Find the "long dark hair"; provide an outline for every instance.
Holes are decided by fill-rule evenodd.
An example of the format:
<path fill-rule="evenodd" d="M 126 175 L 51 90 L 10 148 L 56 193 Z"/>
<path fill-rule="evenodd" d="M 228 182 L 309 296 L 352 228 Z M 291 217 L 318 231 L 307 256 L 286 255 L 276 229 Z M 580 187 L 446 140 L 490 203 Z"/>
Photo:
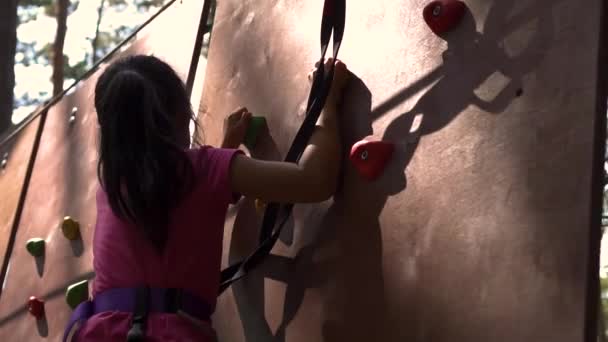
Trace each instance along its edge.
<path fill-rule="evenodd" d="M 110 206 L 117 217 L 133 223 L 143 231 L 159 252 L 163 251 L 167 239 L 170 213 L 191 187 L 194 176 L 193 166 L 185 152 L 186 144 L 177 137 L 187 137 L 187 124 L 194 116 L 184 83 L 170 66 L 156 57 L 139 55 L 122 58 L 110 65 L 99 78 L 95 90 L 95 103 L 100 129 L 100 153 L 98 167 L 99 180 L 107 194 Z M 184 121 L 186 128 L 184 133 L 183 126 Z"/>

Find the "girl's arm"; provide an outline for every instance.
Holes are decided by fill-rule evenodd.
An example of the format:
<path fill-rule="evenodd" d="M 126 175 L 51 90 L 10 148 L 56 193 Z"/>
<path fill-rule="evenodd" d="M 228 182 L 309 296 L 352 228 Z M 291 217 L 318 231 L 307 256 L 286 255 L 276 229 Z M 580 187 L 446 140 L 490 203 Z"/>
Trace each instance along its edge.
<path fill-rule="evenodd" d="M 258 198 L 266 202 L 287 202 L 291 203 L 316 202 L 325 200 L 332 196 L 336 190 L 341 156 L 337 117 L 337 104 L 339 100 L 348 75 L 348 71 L 342 62 L 338 62 L 331 91 L 313 134 L 298 164 L 282 162 L 257 160 L 243 155 L 236 155 L 231 165 L 230 178 L 233 190 L 247 197 Z M 242 119 L 248 120 L 248 112 Z"/>

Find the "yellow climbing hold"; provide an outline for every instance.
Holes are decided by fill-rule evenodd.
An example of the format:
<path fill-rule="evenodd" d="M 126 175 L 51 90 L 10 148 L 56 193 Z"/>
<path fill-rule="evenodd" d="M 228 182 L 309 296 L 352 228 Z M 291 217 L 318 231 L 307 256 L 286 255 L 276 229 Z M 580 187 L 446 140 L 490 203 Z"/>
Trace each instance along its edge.
<path fill-rule="evenodd" d="M 79 223 L 69 216 L 66 216 L 63 221 L 61 227 L 63 233 L 66 238 L 70 240 L 75 240 L 79 238 L 80 234 Z"/>

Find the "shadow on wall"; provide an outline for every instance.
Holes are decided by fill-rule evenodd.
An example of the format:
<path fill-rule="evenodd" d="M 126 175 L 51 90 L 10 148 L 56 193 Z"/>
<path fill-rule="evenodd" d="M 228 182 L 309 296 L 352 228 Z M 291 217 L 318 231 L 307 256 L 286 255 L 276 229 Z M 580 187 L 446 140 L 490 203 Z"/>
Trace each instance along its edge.
<path fill-rule="evenodd" d="M 552 12 L 543 4 L 531 1 L 522 10 L 507 21 L 509 10 L 515 7 L 515 1 L 496 1 L 493 5 L 486 20 L 486 31 L 482 33 L 476 31 L 476 20 L 468 9 L 463 20 L 457 29 L 443 37 L 448 43 L 448 48 L 443 54 L 443 63 L 436 75 L 437 83 L 423 95 L 412 109 L 396 118 L 386 129 L 383 140 L 412 143 L 411 151 L 415 149 L 420 137 L 437 131 L 447 126 L 455 117 L 472 104 L 485 112 L 497 114 L 503 112 L 513 99 L 524 94 L 522 86 L 522 77 L 532 71 L 541 61 L 553 41 L 553 28 Z M 502 46 L 502 41 L 513 31 L 538 18 L 535 30 L 525 49 L 514 57 L 510 57 Z M 511 80 L 490 102 L 479 98 L 474 91 L 496 72 L 500 72 Z M 392 108 L 385 105 L 380 107 L 381 113 L 377 108 L 371 115 L 376 118 Z M 429 77 L 426 81 L 430 83 L 435 80 Z M 409 93 L 407 88 L 401 92 Z M 395 106 L 399 103 L 393 100 Z"/>
<path fill-rule="evenodd" d="M 368 338 L 373 338 L 377 332 L 378 324 L 369 324 L 374 321 L 383 322 L 382 314 L 386 311 L 383 304 L 383 282 L 381 268 L 381 238 L 378 218 L 388 196 L 382 195 L 372 198 L 365 192 L 353 193 L 349 190 L 357 187 L 344 187 L 335 195 L 333 204 L 327 210 L 313 208 L 300 223 L 307 225 L 300 233 L 300 240 L 310 241 L 292 258 L 272 255 L 245 279 L 233 285 L 232 290 L 237 304 L 247 341 L 285 341 L 286 328 L 296 316 L 308 289 L 321 289 L 332 292 L 329 296 L 341 308 L 324 324 L 323 332 L 326 341 L 343 340 L 342 331 L 353 325 L 366 324 L 369 328 Z M 356 99 L 345 104 L 343 110 L 350 117 L 343 120 L 350 120 L 354 117 L 366 119 L 352 122 L 364 122 L 355 132 L 345 133 L 351 137 L 345 139 L 344 150 L 348 149 L 357 136 L 362 137 L 371 133 L 371 123 L 368 118 L 371 110 L 371 94 L 361 80 L 357 79 L 349 84 L 348 98 Z M 253 242 L 257 241 L 255 226 L 260 224 L 252 201 L 245 199 L 241 205 L 234 224 L 229 257 L 230 262 L 238 261 L 244 256 L 241 251 L 254 249 L 253 245 L 244 246 L 244 241 Z M 266 277 L 287 285 L 281 321 L 276 332 L 272 331 L 264 315 L 265 296 L 263 284 Z M 265 152 L 263 156 L 253 155 L 267 159 L 280 159 L 273 139 L 266 135 L 262 148 Z M 345 214 L 346 210 L 365 198 L 369 209 L 357 215 Z M 281 238 L 289 246 L 293 241 L 294 221 L 286 226 Z M 360 316 L 361 310 L 377 313 L 375 319 Z M 393 182 L 391 193 L 397 193 L 405 187 Z M 348 286 L 354 282 L 358 282 L 363 274 L 365 287 Z M 356 175 L 351 172 L 346 177 L 357 182 Z M 348 160 L 344 159 L 343 171 L 347 166 Z M 354 225 L 362 229 L 352 231 Z M 370 298 L 369 293 L 374 293 L 374 299 Z M 362 332 L 358 331 L 356 336 L 362 336 Z"/>
<path fill-rule="evenodd" d="M 294 258 L 272 255 L 244 280 L 232 286 L 247 341 L 286 341 L 285 331 L 300 309 L 307 289 L 318 289 L 322 297 L 322 341 L 401 341 L 405 338 L 429 341 L 444 341 L 448 335 L 461 342 L 482 333 L 466 327 L 472 323 L 448 315 L 448 311 L 430 297 L 432 291 L 416 292 L 417 284 L 404 284 L 400 303 L 389 303 L 385 297 L 382 264 L 382 238 L 379 217 L 389 197 L 406 190 L 407 180 L 404 173 L 422 137 L 442 129 L 471 104 L 493 115 L 502 113 L 515 98 L 525 94 L 521 79 L 538 66 L 554 39 L 553 14 L 551 7 L 534 1 L 495 0 L 486 19 L 485 32 L 477 32 L 474 16 L 468 10 L 459 28 L 443 37 L 449 44 L 443 56 L 443 64 L 424 78 L 408 86 L 372 111 L 372 94 L 362 80 L 355 78 L 346 91 L 342 117 L 344 155 L 356 141 L 372 134 L 372 123 L 424 87 L 436 82 L 409 111 L 398 116 L 388 125 L 382 139 L 396 143 L 397 147 L 392 161 L 380 178 L 372 183 L 363 182 L 345 157 L 343 164 L 343 183 L 328 210 L 317 208 L 310 210 L 308 218 L 299 222 L 302 228 L 297 240 L 311 241 L 302 247 Z M 243 251 L 240 241 L 258 241 L 255 236 L 243 237 L 244 232 L 255 232 L 260 220 L 256 218 L 253 202 L 244 200 L 237 215 L 230 248 L 230 263 L 242 257 L 237 250 Z M 272 331 L 265 317 L 264 281 L 265 277 L 287 284 L 282 319 L 276 332 Z M 535 20 L 536 26 L 526 47 L 517 56 L 508 56 L 501 43 L 510 33 Z M 511 80 L 492 100 L 484 101 L 473 93 L 489 77 L 498 71 Z M 431 321 L 440 322 L 441 328 L 433 332 L 427 330 Z M 280 159 L 275 145 L 269 159 Z M 422 311 L 433 312 L 434 317 L 418 314 Z M 511 14 L 516 4 L 519 10 Z"/>
<path fill-rule="evenodd" d="M 50 290 L 38 298 L 48 302 L 57 298 L 65 296 L 66 288 L 77 281 L 86 280 L 92 281 L 95 276 L 94 272 L 87 272 L 76 275 L 62 284 L 53 289 Z M 25 315 L 29 315 L 28 306 L 26 302 L 24 304 L 13 311 L 0 318 L 0 328 L 2 328 L 9 324 L 18 318 Z M 44 320 L 37 322 L 37 326 L 38 332 L 42 337 L 46 337 L 48 333 L 48 323 L 45 317 Z M 45 314 L 49 314 L 47 311 Z"/>

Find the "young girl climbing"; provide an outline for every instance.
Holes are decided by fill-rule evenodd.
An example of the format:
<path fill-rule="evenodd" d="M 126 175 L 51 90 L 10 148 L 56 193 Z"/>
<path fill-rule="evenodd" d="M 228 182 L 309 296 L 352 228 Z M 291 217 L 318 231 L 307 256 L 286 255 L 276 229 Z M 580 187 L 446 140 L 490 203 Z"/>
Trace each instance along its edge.
<path fill-rule="evenodd" d="M 185 86 L 170 66 L 157 58 L 149 56 L 130 56 L 115 62 L 104 71 L 96 85 L 95 102 L 100 130 L 100 156 L 98 168 L 100 186 L 97 196 L 97 217 L 93 245 L 95 279 L 92 294 L 93 299 L 77 308 L 67 329 L 77 341 L 215 341 L 215 336 L 210 319 L 215 307 L 218 292 L 224 221 L 228 206 L 238 200 L 239 195 L 271 202 L 313 202 L 328 199 L 335 190 L 339 171 L 340 145 L 338 135 L 337 106 L 349 74 L 344 64 L 337 63 L 331 91 L 316 128 L 299 164 L 258 160 L 247 157 L 237 149 L 243 140 L 252 114 L 244 107 L 231 114 L 226 122 L 224 141 L 221 148 L 207 146 L 190 148 L 189 124 L 194 118 Z"/>

